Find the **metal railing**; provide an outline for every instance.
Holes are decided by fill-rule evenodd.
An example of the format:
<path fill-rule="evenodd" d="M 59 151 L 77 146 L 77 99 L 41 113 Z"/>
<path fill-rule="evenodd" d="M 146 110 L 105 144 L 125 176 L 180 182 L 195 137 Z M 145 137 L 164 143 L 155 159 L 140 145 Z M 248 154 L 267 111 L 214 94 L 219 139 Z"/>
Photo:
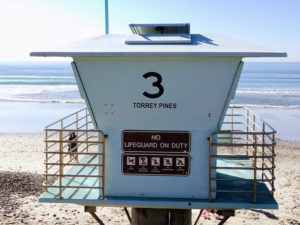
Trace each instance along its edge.
<path fill-rule="evenodd" d="M 104 199 L 104 183 L 105 151 L 104 134 L 102 131 L 93 129 L 93 126 L 87 109 L 83 109 L 70 115 L 49 125 L 44 128 L 45 132 L 45 154 L 46 158 L 44 163 L 45 165 L 45 181 L 43 185 L 46 190 L 49 188 L 58 188 L 59 198 L 63 198 L 63 191 L 70 188 L 73 189 L 79 188 L 90 189 L 101 189 L 101 198 Z M 79 178 L 86 179 L 97 179 L 97 186 L 85 185 L 84 181 L 78 182 L 73 182 L 74 180 Z M 75 133 L 76 138 L 69 140 L 71 133 Z M 89 172 L 84 174 L 84 168 L 89 168 Z M 68 179 L 68 182 L 64 182 L 63 179 Z"/>
<path fill-rule="evenodd" d="M 274 184 L 275 177 L 274 173 L 275 165 L 275 137 L 276 131 L 271 126 L 248 109 L 243 107 L 232 106 L 228 108 L 221 130 L 213 133 L 209 138 L 209 201 L 212 201 L 212 193 L 218 193 L 222 192 L 233 193 L 253 193 L 253 202 L 256 203 L 257 199 L 257 194 L 274 194 L 275 189 Z M 248 182 L 253 184 L 252 190 L 221 190 L 216 183 L 213 188 L 212 182 L 242 182 Z M 237 171 L 246 170 L 251 171 L 252 177 L 228 177 L 217 177 L 217 170 L 239 170 Z M 217 159 L 238 160 L 238 159 L 247 160 L 251 160 L 251 165 L 227 166 L 225 165 L 217 166 Z M 257 188 L 258 181 L 266 184 L 267 190 L 262 191 Z"/>

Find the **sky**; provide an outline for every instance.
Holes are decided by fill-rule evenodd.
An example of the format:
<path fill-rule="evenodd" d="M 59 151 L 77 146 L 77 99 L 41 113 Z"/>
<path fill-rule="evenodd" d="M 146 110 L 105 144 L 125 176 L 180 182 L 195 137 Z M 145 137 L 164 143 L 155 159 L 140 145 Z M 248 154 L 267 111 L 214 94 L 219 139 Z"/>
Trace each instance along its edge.
<path fill-rule="evenodd" d="M 109 0 L 110 34 L 122 34 L 131 33 L 128 24 L 133 23 L 191 23 L 191 33 L 208 34 L 220 34 L 278 51 L 288 52 L 287 61 L 300 61 L 300 0 L 150 0 Z M 29 57 L 29 53 L 62 44 L 105 34 L 105 27 L 104 0 L 0 0 L 0 60 L 36 60 Z M 265 59 L 265 61 L 272 61 L 272 59 Z"/>

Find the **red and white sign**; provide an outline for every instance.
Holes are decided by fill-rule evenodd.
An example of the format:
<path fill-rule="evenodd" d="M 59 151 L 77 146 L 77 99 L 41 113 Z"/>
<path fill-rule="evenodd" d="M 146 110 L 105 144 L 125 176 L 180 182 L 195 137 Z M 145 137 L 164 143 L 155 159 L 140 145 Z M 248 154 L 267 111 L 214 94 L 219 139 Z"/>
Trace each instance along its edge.
<path fill-rule="evenodd" d="M 151 160 L 151 165 L 154 166 L 160 166 L 160 157 L 152 157 Z"/>
<path fill-rule="evenodd" d="M 148 164 L 148 158 L 146 157 L 139 157 L 139 165 L 142 166 L 147 166 Z"/>
<path fill-rule="evenodd" d="M 164 158 L 164 166 L 172 166 L 172 158 Z"/>
<path fill-rule="evenodd" d="M 176 165 L 177 167 L 184 166 L 185 166 L 185 158 L 183 157 L 181 158 L 176 158 Z"/>
<path fill-rule="evenodd" d="M 127 165 L 130 166 L 134 166 L 135 164 L 135 157 L 129 156 L 127 158 Z"/>

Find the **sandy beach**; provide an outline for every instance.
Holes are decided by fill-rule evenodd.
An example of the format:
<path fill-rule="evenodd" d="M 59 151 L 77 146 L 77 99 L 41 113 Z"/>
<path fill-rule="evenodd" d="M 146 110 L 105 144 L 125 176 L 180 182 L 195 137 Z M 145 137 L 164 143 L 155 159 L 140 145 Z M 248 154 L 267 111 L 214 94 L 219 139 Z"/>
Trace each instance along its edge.
<path fill-rule="evenodd" d="M 1 133 L 0 139 L 0 224 L 97 224 L 89 214 L 85 213 L 82 206 L 67 204 L 43 204 L 38 202 L 38 198 L 43 190 L 42 186 L 43 174 L 44 169 L 43 164 L 44 157 L 43 152 L 44 146 L 42 133 L 26 134 L 8 133 L 10 134 Z M 238 210 L 235 217 L 230 218 L 227 224 L 300 224 L 300 167 L 298 166 L 300 159 L 300 142 L 291 142 L 278 140 L 276 164 L 276 188 L 275 197 L 279 204 L 279 210 Z M 124 224 L 125 225 L 129 224 L 126 216 L 122 208 L 105 208 L 97 207 L 97 213 L 104 223 L 110 225 Z M 218 224 L 216 219 L 207 220 L 201 218 L 197 224 Z M 196 218 L 199 210 L 193 210 L 193 222 Z"/>

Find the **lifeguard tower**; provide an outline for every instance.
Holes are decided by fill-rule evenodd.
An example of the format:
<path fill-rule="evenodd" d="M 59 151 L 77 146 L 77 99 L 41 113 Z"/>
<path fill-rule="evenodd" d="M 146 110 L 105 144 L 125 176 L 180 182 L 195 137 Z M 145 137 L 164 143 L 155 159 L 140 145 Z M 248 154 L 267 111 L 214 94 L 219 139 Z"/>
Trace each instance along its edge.
<path fill-rule="evenodd" d="M 183 209 L 190 213 L 190 209 L 222 209 L 225 216 L 223 223 L 232 215 L 235 209 L 274 209 L 279 208 L 273 196 L 275 189 L 274 184 L 275 135 L 276 131 L 268 124 L 246 108 L 230 106 L 230 100 L 233 99 L 243 66 L 243 57 L 285 57 L 286 53 L 269 51 L 228 38 L 215 35 L 190 34 L 190 24 L 133 24 L 129 26 L 134 33 L 127 35 L 106 35 L 73 43 L 50 51 L 34 52 L 30 56 L 63 57 L 73 57 L 72 66 L 81 96 L 85 101 L 87 108 L 66 117 L 46 127 L 45 174 L 45 191 L 40 198 L 40 202 L 61 203 L 72 203 L 84 205 L 101 225 L 102 221 L 95 215 L 95 208 L 109 206 L 125 207 L 128 216 L 127 207 L 132 207 L 135 218 L 132 224 L 138 224 L 136 213 L 141 208 L 171 210 L 171 218 L 173 209 Z M 79 159 L 75 162 L 69 159 L 69 132 L 76 132 L 76 151 L 72 153 Z"/>

